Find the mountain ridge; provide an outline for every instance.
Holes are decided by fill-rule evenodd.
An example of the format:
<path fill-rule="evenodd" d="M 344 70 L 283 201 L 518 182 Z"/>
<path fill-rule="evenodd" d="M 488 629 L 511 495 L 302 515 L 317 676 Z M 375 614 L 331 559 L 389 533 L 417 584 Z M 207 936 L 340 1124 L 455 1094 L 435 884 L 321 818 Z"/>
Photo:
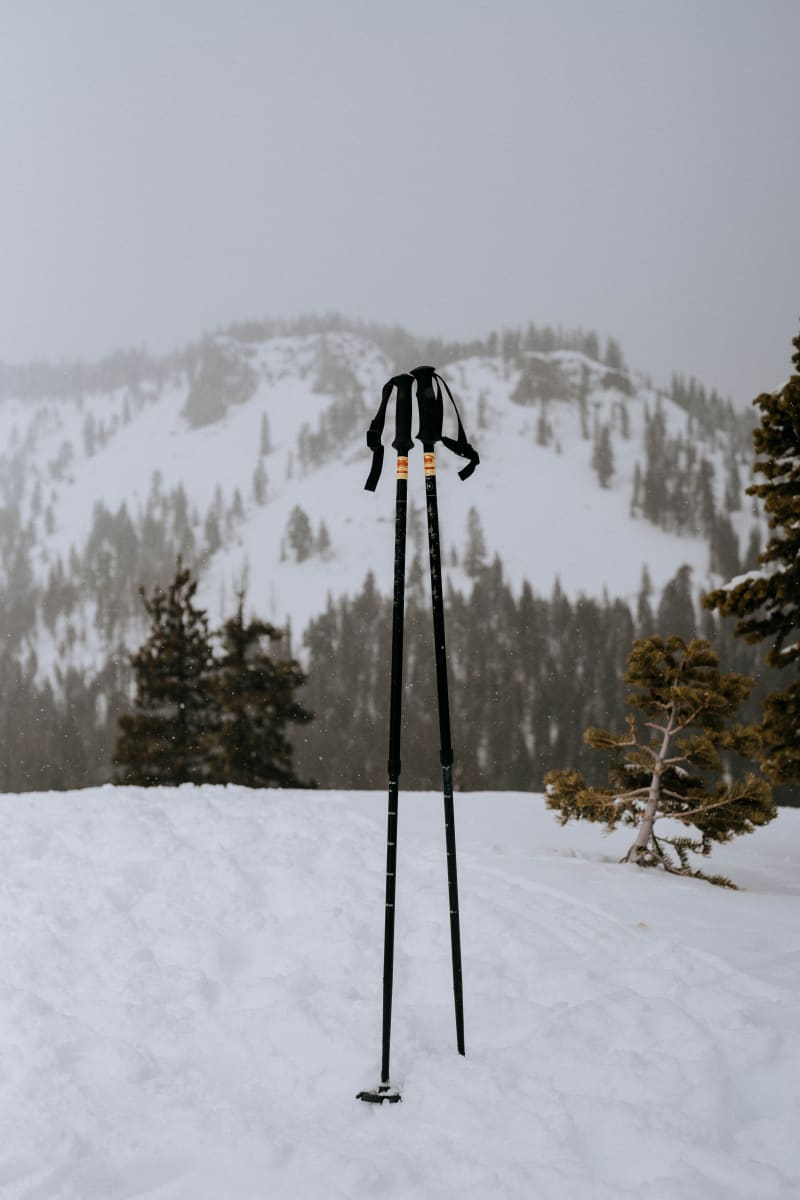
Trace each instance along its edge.
<path fill-rule="evenodd" d="M 145 616 L 137 589 L 170 580 L 178 554 L 200 575 L 199 597 L 216 623 L 227 615 L 235 593 L 245 582 L 252 611 L 299 634 L 337 596 L 357 596 L 370 572 L 382 593 L 390 592 L 393 566 L 393 487 L 387 478 L 373 497 L 363 491 L 370 460 L 364 435 L 386 381 L 398 368 L 388 348 L 432 350 L 399 331 L 384 329 L 377 343 L 359 329 L 309 323 L 289 334 L 258 323 L 230 327 L 169 358 L 145 366 L 150 375 L 100 391 L 76 391 L 77 374 L 65 376 L 69 388 L 57 398 L 28 393 L 0 399 L 0 471 L 1 622 L 7 662 L 65 701 L 71 679 L 114 679 L 124 694 L 128 655 L 145 636 Z M 496 556 L 517 596 L 526 580 L 539 595 L 617 597 L 632 607 L 642 592 L 645 569 L 654 604 L 681 567 L 691 568 L 695 590 L 746 564 L 764 530 L 763 520 L 743 496 L 752 456 L 746 422 L 717 396 L 675 376 L 670 393 L 628 369 L 619 346 L 610 340 L 603 355 L 595 334 L 557 334 L 533 327 L 454 348 L 464 356 L 436 361 L 454 391 L 469 437 L 481 453 L 481 467 L 465 484 L 454 477 L 462 463 L 444 450 L 438 455 L 440 509 L 446 581 L 451 590 L 469 594 L 476 574 L 466 566 L 472 539 L 481 539 L 486 563 Z M 409 563 L 419 569 L 425 558 L 421 453 L 411 450 Z M 105 683 L 96 685 L 101 709 Z"/>

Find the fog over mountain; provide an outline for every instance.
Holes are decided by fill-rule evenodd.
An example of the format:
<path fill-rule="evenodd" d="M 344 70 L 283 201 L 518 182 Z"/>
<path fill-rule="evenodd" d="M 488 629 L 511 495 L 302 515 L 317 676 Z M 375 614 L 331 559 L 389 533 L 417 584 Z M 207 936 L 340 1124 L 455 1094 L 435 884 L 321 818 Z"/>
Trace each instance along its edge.
<path fill-rule="evenodd" d="M 41 1 L 5 6 L 0 17 L 0 154 L 5 165 L 0 211 L 0 362 L 104 357 L 117 346 L 144 345 L 159 355 L 232 318 L 335 309 L 356 318 L 402 324 L 421 336 L 480 337 L 490 328 L 528 322 L 590 328 L 623 340 L 631 363 L 665 380 L 676 366 L 742 405 L 785 378 L 786 349 L 796 329 L 800 165 L 794 152 L 800 10 L 795 4 L 619 0 L 613 4 L 410 0 L 399 9 L 349 0 L 339 3 L 176 0 L 168 4 L 74 0 L 68 5 Z"/>

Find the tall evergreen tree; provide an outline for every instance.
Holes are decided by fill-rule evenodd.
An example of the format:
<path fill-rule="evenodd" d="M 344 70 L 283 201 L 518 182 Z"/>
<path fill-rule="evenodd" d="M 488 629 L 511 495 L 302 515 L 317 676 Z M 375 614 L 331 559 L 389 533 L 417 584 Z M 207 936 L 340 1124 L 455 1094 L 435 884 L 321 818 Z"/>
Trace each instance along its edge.
<path fill-rule="evenodd" d="M 213 691 L 213 656 L 206 612 L 194 604 L 197 582 L 179 558 L 175 576 L 167 590 L 157 586 L 149 596 L 143 587 L 140 594 L 151 621 L 150 637 L 131 659 L 136 685 L 135 712 L 120 717 L 121 732 L 114 755 L 117 782 L 145 786 L 203 783 L 208 777 L 215 718 Z"/>
<path fill-rule="evenodd" d="M 710 568 L 724 578 L 738 575 L 740 567 L 738 539 L 728 515 L 720 514 L 716 519 L 713 526 L 710 539 Z"/>
<path fill-rule="evenodd" d="M 757 456 L 753 471 L 765 480 L 751 485 L 746 492 L 762 500 L 771 532 L 766 548 L 759 556 L 759 567 L 704 597 L 706 607 L 740 618 L 734 632 L 750 642 L 767 642 L 767 664 L 787 670 L 795 677 L 783 690 L 774 692 L 766 698 L 762 728 L 763 770 L 774 783 L 800 782 L 800 564 L 800 334 L 793 339 L 795 372 L 782 389 L 759 395 L 753 402 L 761 411 L 761 424 L 752 433 Z"/>
<path fill-rule="evenodd" d="M 643 729 L 632 714 L 625 735 L 590 726 L 584 734 L 588 746 L 612 753 L 608 785 L 591 787 L 575 769 L 551 770 L 545 779 L 548 806 L 558 812 L 562 825 L 572 818 L 603 822 L 608 830 L 622 823 L 636 827 L 637 834 L 623 861 L 703 878 L 731 887 L 730 881 L 718 876 L 708 876 L 690 866 L 689 852 L 709 856 L 714 842 L 725 842 L 770 821 L 776 814 L 768 783 L 750 773 L 740 782 L 712 781 L 712 775 L 722 773 L 721 751 L 734 751 L 749 759 L 757 751 L 758 739 L 753 729 L 732 722 L 737 710 L 752 688 L 753 680 L 737 674 L 721 674 L 718 656 L 704 639 L 647 637 L 633 643 L 624 680 L 634 689 L 627 701 L 644 716 Z M 664 817 L 698 831 L 694 836 L 656 835 L 655 824 Z"/>
<path fill-rule="evenodd" d="M 239 592 L 236 614 L 225 622 L 221 630 L 222 654 L 216 665 L 214 693 L 219 712 L 219 725 L 212 756 L 211 781 L 258 787 L 281 787 L 302 786 L 293 770 L 293 749 L 287 734 L 288 724 L 306 722 L 312 718 L 294 695 L 306 680 L 295 659 L 276 656 L 270 651 L 283 637 L 282 631 L 260 619 L 244 620 L 244 594 Z"/>
<path fill-rule="evenodd" d="M 471 505 L 467 515 L 467 539 L 463 557 L 463 565 L 468 576 L 473 579 L 477 578 L 486 566 L 487 551 L 485 537 L 479 513 L 475 507 Z"/>
<path fill-rule="evenodd" d="M 644 473 L 642 507 L 644 516 L 653 523 L 660 524 L 664 519 L 666 507 L 666 422 L 660 403 L 651 417 L 646 414 L 645 441 L 646 463 Z"/>
<path fill-rule="evenodd" d="M 652 632 L 654 624 L 654 618 L 651 603 L 651 599 L 653 590 L 651 578 L 646 564 L 642 567 L 641 583 L 637 601 L 636 625 L 640 637 L 647 636 Z"/>
<path fill-rule="evenodd" d="M 687 642 L 694 636 L 697 630 L 697 621 L 691 591 L 691 567 L 685 563 L 678 570 L 675 575 L 664 587 L 657 611 L 656 628 L 673 630 Z"/>

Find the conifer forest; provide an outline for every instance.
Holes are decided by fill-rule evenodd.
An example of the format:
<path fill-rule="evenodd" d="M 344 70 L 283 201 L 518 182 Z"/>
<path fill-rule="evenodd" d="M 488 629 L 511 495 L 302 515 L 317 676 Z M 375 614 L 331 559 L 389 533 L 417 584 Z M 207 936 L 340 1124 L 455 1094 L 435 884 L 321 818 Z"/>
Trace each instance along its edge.
<path fill-rule="evenodd" d="M 386 377 L 416 361 L 436 361 L 453 386 L 483 463 L 472 481 L 444 480 L 455 514 L 442 528 L 457 788 L 539 790 L 547 773 L 568 763 L 596 783 L 598 767 L 582 736 L 587 726 L 625 724 L 624 663 L 634 637 L 706 637 L 727 669 L 756 680 L 742 717 L 755 722 L 781 671 L 762 646 L 734 636 L 734 619 L 703 607 L 703 595 L 754 566 L 769 536 L 765 513 L 751 495 L 754 417 L 677 373 L 667 389 L 630 370 L 618 342 L 591 333 L 528 326 L 464 344 L 427 342 L 398 329 L 350 322 L 335 315 L 282 322 L 238 323 L 162 359 L 131 351 L 94 364 L 0 366 L 0 416 L 5 422 L 0 519 L 2 654 L 0 788 L 7 791 L 73 788 L 115 780 L 137 726 L 137 662 L 147 637 L 154 591 L 171 586 L 179 559 L 199 587 L 196 599 L 214 663 L 231 654 L 232 621 L 293 672 L 297 720 L 288 719 L 282 779 L 323 787 L 374 788 L 385 782 L 391 578 L 359 543 L 388 544 L 387 516 L 361 490 L 368 463 L 364 435 Z M 409 511 L 403 774 L 404 787 L 436 787 L 438 759 L 424 499 L 412 490 Z M 603 516 L 605 579 L 593 585 L 590 559 L 598 543 L 582 513 L 613 504 Z M 557 538 L 542 542 L 536 522 L 548 507 L 565 516 Z M 171 439 L 177 468 L 147 459 L 153 440 Z M 196 720 L 212 729 L 221 719 L 213 688 Z M 197 778 L 225 782 L 224 755 L 217 746 L 215 764 Z M 210 465 L 201 475 L 180 467 L 200 449 Z M 556 558 L 567 546 L 575 576 L 563 579 Z M 795 802 L 791 779 L 777 793 L 782 804 Z M 500 475 L 508 492 L 507 512 L 496 494 Z M 525 457 L 503 459 L 511 440 Z"/>

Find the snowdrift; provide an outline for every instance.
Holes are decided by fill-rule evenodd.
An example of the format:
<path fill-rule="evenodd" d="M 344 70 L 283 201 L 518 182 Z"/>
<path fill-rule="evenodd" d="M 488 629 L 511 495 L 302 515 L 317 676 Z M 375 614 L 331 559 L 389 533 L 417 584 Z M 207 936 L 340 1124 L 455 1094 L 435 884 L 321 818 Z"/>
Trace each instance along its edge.
<path fill-rule="evenodd" d="M 233 788 L 107 789 L 2 797 L 0 853 L 0 1196 L 5 1200 L 270 1200 L 356 1197 L 573 1200 L 782 1199 L 800 1195 L 798 993 L 800 981 L 800 812 L 783 810 L 773 825 L 714 853 L 713 866 L 745 889 L 735 893 L 618 864 L 626 833 L 604 839 L 597 827 L 558 827 L 537 795 L 477 794 L 456 796 L 463 939 L 467 1058 L 455 1054 L 441 798 L 432 794 L 400 795 L 393 1077 L 404 1103 L 380 1108 L 356 1102 L 355 1092 L 379 1081 L 385 798 L 381 793 L 259 792 Z"/>

